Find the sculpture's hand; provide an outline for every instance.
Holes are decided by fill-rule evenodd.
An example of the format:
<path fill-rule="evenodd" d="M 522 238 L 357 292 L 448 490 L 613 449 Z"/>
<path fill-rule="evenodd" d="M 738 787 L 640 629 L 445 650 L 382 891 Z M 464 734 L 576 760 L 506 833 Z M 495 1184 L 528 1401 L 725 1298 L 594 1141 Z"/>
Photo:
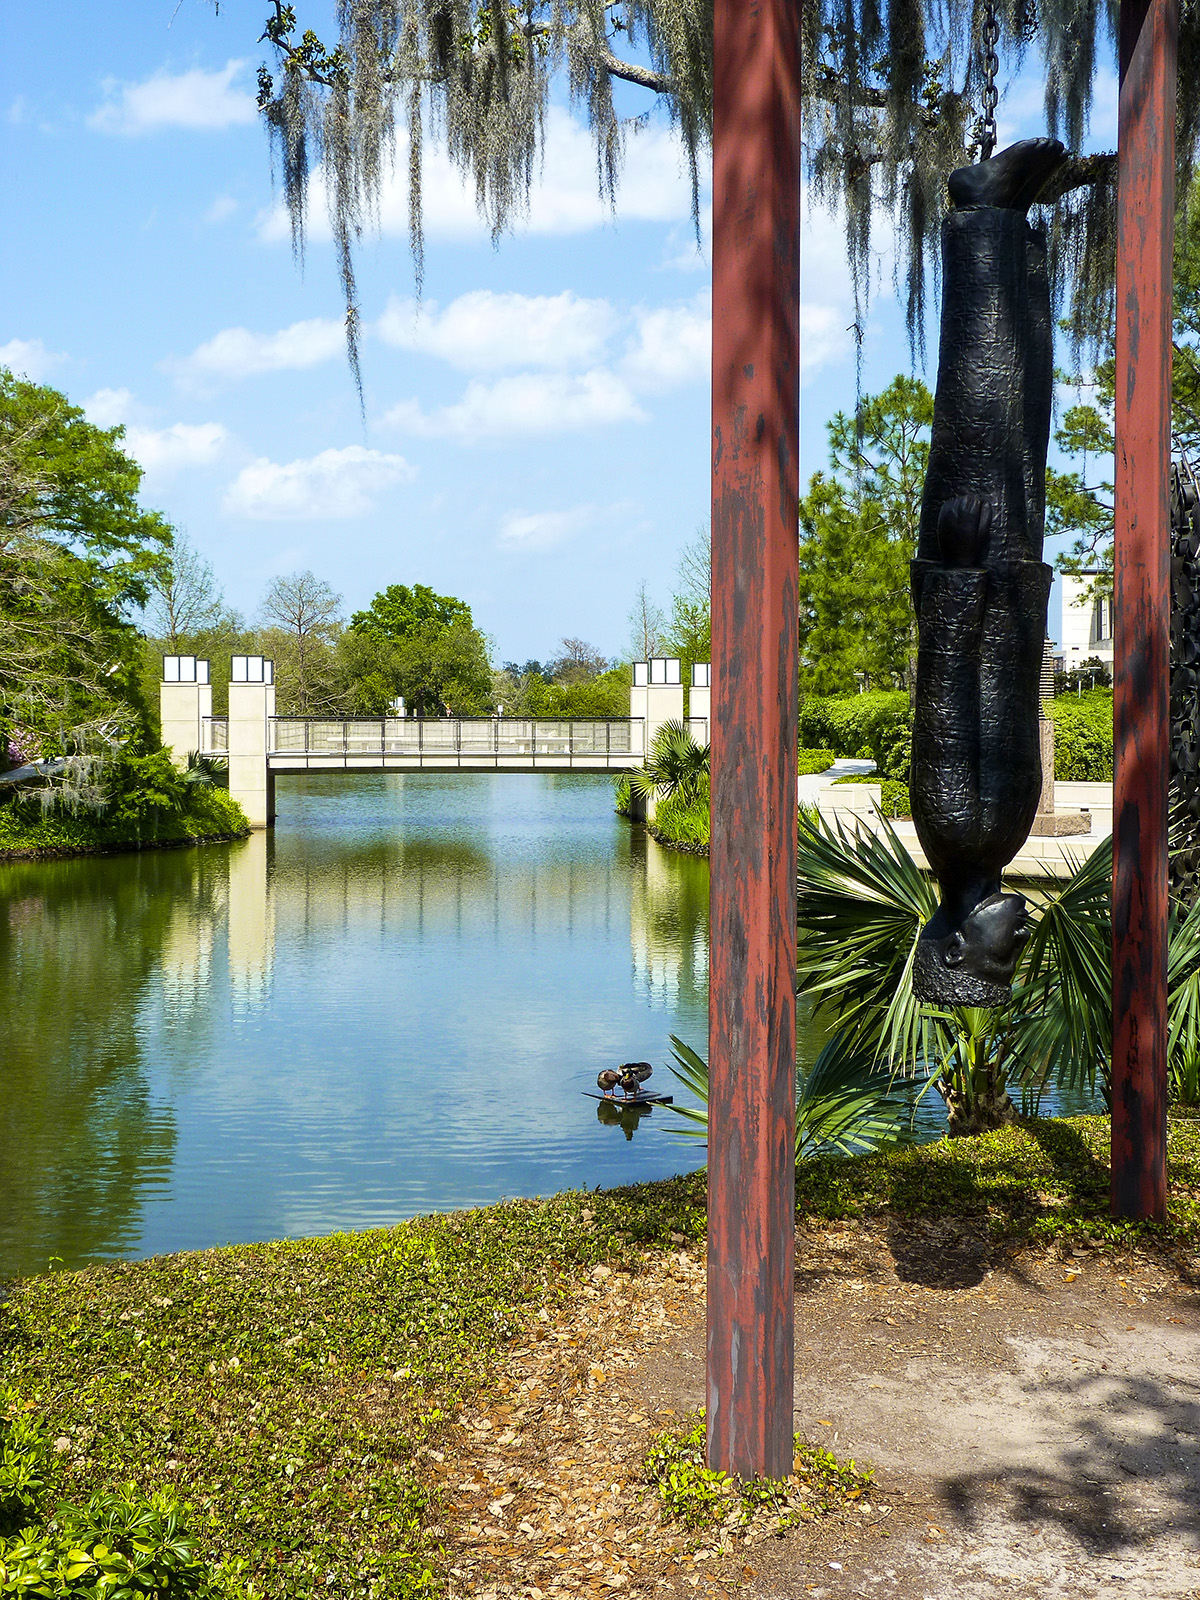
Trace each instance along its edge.
<path fill-rule="evenodd" d="M 979 568 L 983 566 L 990 538 L 993 516 L 991 503 L 975 495 L 965 495 L 947 501 L 942 505 L 938 519 L 938 537 L 940 552 L 945 566 L 953 568 Z"/>

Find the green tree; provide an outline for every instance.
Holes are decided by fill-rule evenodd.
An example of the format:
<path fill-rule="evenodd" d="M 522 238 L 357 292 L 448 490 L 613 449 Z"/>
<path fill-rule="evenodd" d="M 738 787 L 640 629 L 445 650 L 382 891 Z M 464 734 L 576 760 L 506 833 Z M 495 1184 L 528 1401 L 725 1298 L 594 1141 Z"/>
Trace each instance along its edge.
<path fill-rule="evenodd" d="M 58 789 L 75 802 L 98 806 L 103 800 L 102 770 L 118 749 L 147 749 L 153 742 L 140 683 L 141 645 L 129 613 L 143 606 L 166 565 L 173 535 L 164 518 L 138 504 L 141 469 L 121 448 L 122 428 L 96 429 L 61 393 L 0 370 L 0 733 L 13 760 L 67 756 Z"/>
<path fill-rule="evenodd" d="M 395 584 L 377 594 L 365 611 L 355 612 L 338 648 L 343 699 L 349 708 L 370 715 L 383 715 L 397 696 L 403 696 L 409 708 L 421 716 L 482 714 L 491 708 L 493 685 L 486 640 L 474 624 L 469 605 L 457 598 L 438 595 L 427 586 Z"/>
<path fill-rule="evenodd" d="M 932 395 L 920 380 L 900 375 L 880 395 L 864 397 L 856 417 L 839 411 L 827 425 L 830 443 L 830 472 L 816 472 L 800 505 L 799 575 L 801 687 L 819 694 L 854 691 L 859 674 L 879 688 L 905 685 L 914 642 L 909 590 L 909 564 L 915 554 L 932 413 Z"/>
<path fill-rule="evenodd" d="M 367 610 L 353 613 L 349 626 L 359 633 L 372 633 L 393 641 L 402 641 L 431 626 L 444 630 L 458 620 L 474 626 L 470 606 L 458 599 L 437 594 L 429 587 L 419 584 L 409 587 L 403 584 L 393 584 L 376 595 Z"/>

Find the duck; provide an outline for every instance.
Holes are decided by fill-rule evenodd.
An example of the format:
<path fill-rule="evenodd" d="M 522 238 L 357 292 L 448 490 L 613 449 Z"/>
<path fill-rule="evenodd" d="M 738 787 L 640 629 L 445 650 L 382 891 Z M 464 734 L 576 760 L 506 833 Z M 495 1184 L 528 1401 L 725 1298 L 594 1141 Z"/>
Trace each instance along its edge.
<path fill-rule="evenodd" d="M 652 1076 L 652 1066 L 646 1062 L 630 1062 L 622 1065 L 619 1072 L 619 1084 L 627 1098 L 640 1092 L 641 1085 Z"/>
<path fill-rule="evenodd" d="M 621 1081 L 621 1072 L 613 1069 L 606 1069 L 597 1074 L 597 1085 L 606 1097 L 613 1097 L 616 1088 Z"/>

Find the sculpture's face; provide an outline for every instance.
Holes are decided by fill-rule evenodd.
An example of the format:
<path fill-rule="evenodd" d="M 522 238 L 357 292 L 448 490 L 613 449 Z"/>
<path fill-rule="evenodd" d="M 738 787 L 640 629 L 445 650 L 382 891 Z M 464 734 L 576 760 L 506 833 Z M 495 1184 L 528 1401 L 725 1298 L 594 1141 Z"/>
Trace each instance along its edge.
<path fill-rule="evenodd" d="M 992 983 L 1010 986 L 1022 948 L 1030 936 L 1027 902 L 1022 894 L 992 894 L 975 908 L 959 930 L 946 941 L 943 958 L 947 967 L 959 967 L 974 976 Z"/>

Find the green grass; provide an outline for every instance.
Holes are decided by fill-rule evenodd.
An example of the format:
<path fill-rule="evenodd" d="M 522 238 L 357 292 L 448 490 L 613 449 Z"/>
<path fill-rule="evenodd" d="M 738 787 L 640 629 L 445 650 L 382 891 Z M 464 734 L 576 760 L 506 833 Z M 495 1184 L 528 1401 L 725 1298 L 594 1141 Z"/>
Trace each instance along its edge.
<path fill-rule="evenodd" d="M 705 1173 L 604 1193 L 577 1193 L 416 1220 L 395 1228 L 305 1241 L 250 1245 L 25 1280 L 0 1305 L 0 1387 L 9 1384 L 49 1438 L 68 1442 L 49 1457 L 46 1497 L 74 1500 L 132 1483 L 143 1496 L 167 1485 L 191 1506 L 186 1520 L 207 1562 L 244 1561 L 247 1575 L 272 1600 L 330 1594 L 397 1599 L 441 1593 L 440 1504 L 426 1451 L 455 1449 L 448 1414 L 487 1382 L 512 1337 L 576 1287 L 598 1261 L 623 1261 L 705 1238 Z M 975 1220 L 998 1242 L 1017 1245 L 1089 1238 L 1102 1249 L 1142 1242 L 1191 1247 L 1200 1242 L 1200 1123 L 1171 1125 L 1171 1214 L 1165 1228 L 1113 1223 L 1108 1216 L 1107 1120 L 1027 1123 L 995 1134 L 851 1159 L 820 1157 L 803 1163 L 797 1187 L 797 1221 L 955 1216 Z"/>
<path fill-rule="evenodd" d="M 74 816 L 56 811 L 44 814 L 36 804 L 0 804 L 0 859 L 9 856 L 51 856 L 99 853 L 185 843 L 196 839 L 242 837 L 250 830 L 240 806 L 222 788 L 196 789 L 181 812 L 162 812 L 139 828 L 127 822 L 115 823 L 82 811 Z"/>

